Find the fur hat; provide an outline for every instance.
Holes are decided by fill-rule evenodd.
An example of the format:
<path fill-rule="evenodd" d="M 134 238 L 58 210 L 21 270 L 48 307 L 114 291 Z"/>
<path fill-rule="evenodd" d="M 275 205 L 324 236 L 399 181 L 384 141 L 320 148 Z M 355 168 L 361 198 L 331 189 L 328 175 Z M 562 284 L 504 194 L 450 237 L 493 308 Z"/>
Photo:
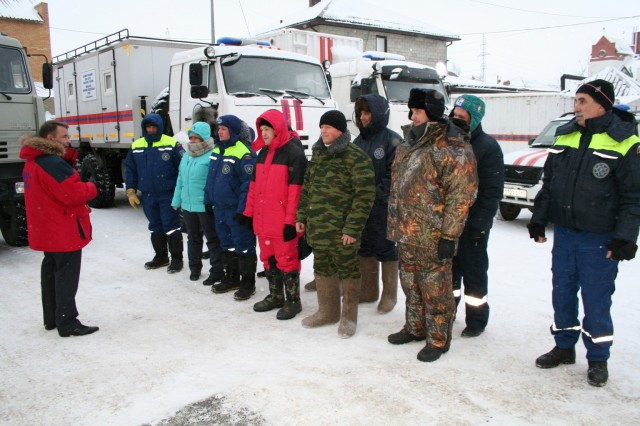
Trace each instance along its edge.
<path fill-rule="evenodd" d="M 211 135 L 211 128 L 208 123 L 200 122 L 196 122 L 191 127 L 188 132 L 188 136 L 190 137 L 194 135 L 198 137 L 203 141 L 207 141 Z"/>
<path fill-rule="evenodd" d="M 343 133 L 347 132 L 347 122 L 345 117 L 343 113 L 338 110 L 330 110 L 323 114 L 321 117 L 319 125 L 328 125 L 333 127 Z"/>
<path fill-rule="evenodd" d="M 607 111 L 611 110 L 615 101 L 615 93 L 613 85 L 608 81 L 601 79 L 597 79 L 583 84 L 577 89 L 576 94 L 580 93 L 584 93 L 589 95 Z"/>
<path fill-rule="evenodd" d="M 444 97 L 441 93 L 436 90 L 430 89 L 414 88 L 411 89 L 408 103 L 408 107 L 411 108 L 421 109 L 425 110 L 430 120 L 434 121 L 438 121 L 442 119 L 445 110 Z M 412 116 L 411 109 L 409 112 L 408 116 L 410 120 Z"/>
<path fill-rule="evenodd" d="M 479 98 L 475 96 L 471 95 L 464 95 L 457 98 L 454 104 L 454 107 L 459 107 L 463 109 L 468 113 L 470 117 L 470 121 L 469 126 L 471 131 L 474 131 L 478 126 L 482 120 L 485 114 L 485 103 Z"/>

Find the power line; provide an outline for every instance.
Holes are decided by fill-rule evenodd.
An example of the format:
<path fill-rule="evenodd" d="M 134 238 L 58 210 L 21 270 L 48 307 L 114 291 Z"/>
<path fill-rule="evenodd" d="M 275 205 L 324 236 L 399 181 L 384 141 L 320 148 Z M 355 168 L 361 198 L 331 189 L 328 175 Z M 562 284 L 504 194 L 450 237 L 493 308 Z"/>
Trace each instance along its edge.
<path fill-rule="evenodd" d="M 513 7 L 495 4 L 478 0 L 469 0 L 469 1 L 481 4 L 483 4 L 495 7 L 508 9 L 513 10 L 540 14 L 554 16 L 569 17 L 578 18 L 593 19 L 597 18 L 599 19 L 604 17 L 583 16 L 571 15 L 559 14 L 547 12 L 543 12 L 534 10 L 524 9 Z"/>
<path fill-rule="evenodd" d="M 576 26 L 587 25 L 598 23 L 607 22 L 630 19 L 636 18 L 640 17 L 639 15 L 625 17 L 615 18 L 572 24 L 557 25 L 553 26 L 539 27 L 520 29 L 481 32 L 471 33 L 457 34 L 463 36 L 475 35 L 488 34 L 494 34 L 505 33 L 518 32 L 533 31 L 551 29 Z"/>

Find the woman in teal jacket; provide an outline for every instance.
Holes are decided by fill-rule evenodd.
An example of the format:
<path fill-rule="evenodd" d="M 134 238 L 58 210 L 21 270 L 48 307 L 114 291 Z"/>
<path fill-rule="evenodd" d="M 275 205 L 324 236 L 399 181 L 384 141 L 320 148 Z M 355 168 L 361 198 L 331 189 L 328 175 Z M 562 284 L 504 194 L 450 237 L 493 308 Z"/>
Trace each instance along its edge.
<path fill-rule="evenodd" d="M 176 187 L 171 205 L 176 209 L 182 208 L 188 238 L 187 247 L 191 281 L 199 280 L 203 265 L 202 260 L 203 234 L 207 241 L 207 246 L 210 252 L 210 275 L 202 284 L 207 285 L 212 285 L 221 281 L 224 275 L 221 258 L 222 253 L 219 240 L 216 234 L 213 213 L 206 211 L 204 203 L 204 189 L 207 178 L 211 153 L 214 145 L 209 124 L 202 122 L 195 122 L 188 132 L 189 140 L 187 146 L 187 155 L 184 155 L 180 164 Z"/>

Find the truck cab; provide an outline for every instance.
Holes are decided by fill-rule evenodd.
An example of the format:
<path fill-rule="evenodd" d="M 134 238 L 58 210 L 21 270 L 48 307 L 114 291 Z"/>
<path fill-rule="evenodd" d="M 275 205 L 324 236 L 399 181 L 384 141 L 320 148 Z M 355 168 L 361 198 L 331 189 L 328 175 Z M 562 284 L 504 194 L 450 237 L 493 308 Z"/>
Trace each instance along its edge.
<path fill-rule="evenodd" d="M 355 124 L 354 115 L 354 103 L 359 96 L 367 94 L 378 94 L 389 100 L 390 110 L 389 128 L 402 135 L 401 126 L 411 123 L 408 117 L 409 108 L 407 104 L 411 88 L 435 89 L 443 94 L 445 98 L 445 104 L 449 105 L 449 98 L 448 93 L 436 69 L 425 65 L 405 61 L 403 56 L 382 52 L 364 52 L 362 57 L 354 60 L 332 64 L 329 69 L 332 81 L 332 91 L 342 111 L 347 118 L 349 129 L 354 136 L 359 133 Z"/>
<path fill-rule="evenodd" d="M 547 149 L 555 143 L 555 133 L 557 128 L 567 123 L 574 117 L 574 113 L 567 113 L 549 122 L 538 136 L 529 140 L 529 149 L 512 152 L 505 155 L 504 160 L 504 170 L 505 178 L 503 198 L 499 206 L 500 213 L 503 219 L 508 221 L 515 220 L 520 213 L 522 208 L 532 208 L 537 194 L 542 187 L 543 168 L 548 154 Z"/>

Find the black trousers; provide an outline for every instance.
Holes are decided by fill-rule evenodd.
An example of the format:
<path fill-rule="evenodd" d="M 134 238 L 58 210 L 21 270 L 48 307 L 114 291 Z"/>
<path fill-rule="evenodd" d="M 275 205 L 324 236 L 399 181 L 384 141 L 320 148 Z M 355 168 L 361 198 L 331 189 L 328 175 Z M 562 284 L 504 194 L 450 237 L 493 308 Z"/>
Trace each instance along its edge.
<path fill-rule="evenodd" d="M 224 275 L 224 270 L 222 264 L 222 249 L 215 228 L 214 216 L 204 212 L 190 212 L 183 209 L 183 216 L 187 231 L 187 235 L 188 239 L 187 243 L 188 261 L 190 271 L 195 272 L 201 271 L 203 267 L 202 259 L 203 239 L 203 234 L 207 242 L 207 247 L 210 253 L 209 261 L 210 265 L 209 273 Z"/>
<path fill-rule="evenodd" d="M 44 324 L 50 326 L 54 325 L 62 332 L 70 331 L 80 325 L 75 299 L 78 288 L 81 265 L 82 250 L 71 252 L 44 252 L 44 257 L 41 268 L 41 288 Z"/>

